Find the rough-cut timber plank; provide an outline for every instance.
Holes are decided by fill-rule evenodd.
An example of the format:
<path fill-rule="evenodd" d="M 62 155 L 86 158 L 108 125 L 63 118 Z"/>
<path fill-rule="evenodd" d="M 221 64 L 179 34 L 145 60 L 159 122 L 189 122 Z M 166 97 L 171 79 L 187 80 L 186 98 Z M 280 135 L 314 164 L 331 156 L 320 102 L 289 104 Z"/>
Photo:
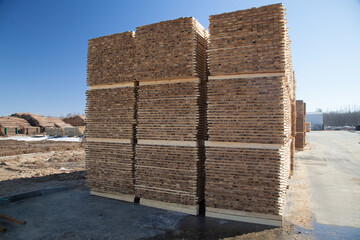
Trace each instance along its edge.
<path fill-rule="evenodd" d="M 285 74 L 284 72 L 274 73 L 270 73 L 266 72 L 268 73 L 258 73 L 246 74 L 228 75 L 227 75 L 209 76 L 208 79 L 213 80 L 225 80 L 229 79 L 246 78 L 255 78 L 272 77 L 281 77 L 285 76 Z"/>
<path fill-rule="evenodd" d="M 169 203 L 161 201 L 149 200 L 150 199 L 141 198 L 140 200 L 140 204 L 146 206 L 174 211 L 188 214 L 193 215 L 198 215 L 199 213 L 199 205 L 195 205 L 191 206 L 187 205 L 173 203 Z"/>
<path fill-rule="evenodd" d="M 135 195 L 133 194 L 112 194 L 99 192 L 93 191 L 90 192 L 91 195 L 103 197 L 108 198 L 124 201 L 129 202 L 134 202 L 135 198 Z"/>
<path fill-rule="evenodd" d="M 206 211 L 206 215 L 207 217 L 211 217 L 229 220 L 238 221 L 248 222 L 252 223 L 268 225 L 273 226 L 282 226 L 282 219 L 281 217 L 277 219 L 275 218 L 273 219 L 268 217 L 272 215 L 262 214 L 253 214 L 248 212 L 238 211 L 227 211 L 224 209 L 211 208 L 207 208 Z M 275 215 L 274 215 L 274 217 L 280 217 Z M 225 212 L 220 212 L 223 211 Z"/>
<path fill-rule="evenodd" d="M 188 141 L 180 141 L 156 140 L 145 140 L 141 139 L 143 140 L 138 140 L 137 143 L 143 145 L 155 145 L 172 146 L 189 146 L 194 147 L 198 146 L 198 142 Z"/>
<path fill-rule="evenodd" d="M 258 149 L 279 149 L 283 146 L 280 144 L 268 144 L 254 143 L 250 143 L 232 142 L 221 142 L 205 141 L 205 146 L 208 147 L 218 147 L 235 148 L 239 148 Z"/>
<path fill-rule="evenodd" d="M 139 86 L 155 85 L 162 84 L 181 83 L 192 82 L 200 83 L 201 80 L 198 78 L 188 77 L 190 78 L 174 79 L 167 79 L 147 80 L 139 83 Z"/>
<path fill-rule="evenodd" d="M 93 86 L 89 86 L 89 90 L 106 89 L 118 88 L 131 87 L 135 87 L 135 83 L 133 82 L 124 82 L 126 83 L 111 84 L 99 85 Z"/>
<path fill-rule="evenodd" d="M 102 138 L 86 138 L 86 141 L 89 142 L 95 142 L 112 143 L 130 143 L 128 144 L 132 143 L 132 139 L 118 139 Z"/>

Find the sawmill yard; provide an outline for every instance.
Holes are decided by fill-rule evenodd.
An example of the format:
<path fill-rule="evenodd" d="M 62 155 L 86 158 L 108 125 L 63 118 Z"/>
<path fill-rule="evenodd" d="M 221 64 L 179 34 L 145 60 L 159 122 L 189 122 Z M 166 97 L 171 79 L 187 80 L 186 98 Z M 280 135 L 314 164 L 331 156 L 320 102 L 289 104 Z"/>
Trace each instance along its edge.
<path fill-rule="evenodd" d="M 239 236 L 235 239 L 243 239 L 244 235 L 250 233 L 245 239 L 255 239 L 262 237 L 276 239 L 280 236 L 287 236 L 294 235 L 294 226 L 311 229 L 311 215 L 308 206 L 307 195 L 303 196 L 298 193 L 306 191 L 306 186 L 301 168 L 293 178 L 294 187 L 292 191 L 297 191 L 291 198 L 292 205 L 286 210 L 289 221 L 286 223 L 285 227 L 281 229 L 263 225 L 192 216 L 186 214 L 142 206 L 135 203 L 130 203 L 93 196 L 92 197 L 86 183 L 84 142 L 74 142 L 75 138 L 69 139 L 73 142 L 60 141 L 45 140 L 28 137 L 28 141 L 8 140 L 4 137 L 0 141 L 0 197 L 4 198 L 11 195 L 55 187 L 66 186 L 69 190 L 48 195 L 25 199 L 7 204 L 0 205 L 0 213 L 23 220 L 27 221 L 27 225 L 20 225 L 0 220 L 0 224 L 8 229 L 0 234 L 1 239 L 83 239 L 87 238 L 100 239 L 188 239 L 218 239 Z"/>
<path fill-rule="evenodd" d="M 34 141 L 0 140 L 0 197 L 54 187 L 66 186 L 68 190 L 47 195 L 35 197 L 0 205 L 0 213 L 28 222 L 25 226 L 0 220 L 0 224 L 7 228 L 6 232 L 0 232 L 0 239 L 146 239 L 307 239 L 320 239 L 325 236 L 346 239 L 358 236 L 360 224 L 359 217 L 360 211 L 356 202 L 360 194 L 358 169 L 360 164 L 359 153 L 360 134 L 356 132 L 332 131 L 307 133 L 310 141 L 304 151 L 296 153 L 295 171 L 289 182 L 284 213 L 284 224 L 282 228 L 276 228 L 264 225 L 239 222 L 185 214 L 90 195 L 86 182 L 84 144 L 80 142 L 72 142 L 44 140 Z M 336 189 L 343 189 L 341 195 L 325 184 L 328 173 L 330 179 L 335 174 L 343 176 L 343 181 L 337 181 Z M 337 208 L 333 203 L 337 198 L 341 204 L 341 196 L 346 196 L 346 204 Z M 331 157 L 322 154 L 330 148 L 326 143 L 331 143 Z M 320 206 L 325 197 L 327 201 L 326 208 Z M 335 149 L 338 141 L 345 143 L 338 145 L 341 149 Z M 321 162 L 328 159 L 327 164 Z"/>

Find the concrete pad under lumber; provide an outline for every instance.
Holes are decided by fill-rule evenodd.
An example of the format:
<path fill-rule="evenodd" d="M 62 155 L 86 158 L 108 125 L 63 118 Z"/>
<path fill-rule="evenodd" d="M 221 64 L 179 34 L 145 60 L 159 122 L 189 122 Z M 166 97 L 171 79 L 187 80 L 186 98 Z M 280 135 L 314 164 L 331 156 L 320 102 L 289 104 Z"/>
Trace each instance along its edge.
<path fill-rule="evenodd" d="M 282 221 L 283 220 L 281 215 L 274 215 L 257 213 L 240 211 L 233 210 L 221 209 L 207 207 L 206 210 L 206 214 L 205 212 L 206 217 L 211 217 L 224 219 L 229 220 L 239 221 L 253 223 L 282 227 Z"/>
<path fill-rule="evenodd" d="M 140 199 L 140 205 L 142 205 L 157 208 L 173 211 L 184 213 L 192 215 L 199 215 L 199 206 L 198 204 L 193 206 L 180 204 L 163 202 L 159 201 L 141 198 Z"/>
<path fill-rule="evenodd" d="M 128 194 L 114 194 L 104 193 L 93 191 L 91 191 L 90 194 L 95 196 L 99 196 L 101 197 L 114 199 L 129 202 L 134 202 L 135 196 L 136 195 Z"/>

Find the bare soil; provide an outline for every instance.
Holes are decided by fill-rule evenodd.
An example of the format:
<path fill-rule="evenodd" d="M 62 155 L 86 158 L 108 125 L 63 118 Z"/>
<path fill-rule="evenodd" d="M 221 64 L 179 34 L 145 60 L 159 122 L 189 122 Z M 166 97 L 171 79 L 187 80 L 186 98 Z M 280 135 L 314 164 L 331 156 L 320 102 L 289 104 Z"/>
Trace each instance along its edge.
<path fill-rule="evenodd" d="M 73 150 L 84 149 L 84 142 L 68 142 L 46 141 L 32 141 L 26 142 L 28 141 L 6 140 L 2 140 L 0 143 L 0 156 L 7 156 L 24 154 L 33 153 L 47 152 L 54 151 L 60 151 Z"/>
<path fill-rule="evenodd" d="M 29 191 L 33 190 L 31 186 L 36 185 L 36 183 L 51 183 L 50 187 L 53 183 L 61 181 L 65 185 L 75 185 L 84 186 L 84 181 L 70 184 L 71 180 L 84 180 L 86 175 L 85 170 L 85 157 L 84 144 L 77 142 L 59 142 L 47 141 L 31 142 L 8 140 L 1 140 L 0 145 L 0 196 L 7 196 L 16 193 Z M 50 184 L 39 184 L 47 186 Z"/>

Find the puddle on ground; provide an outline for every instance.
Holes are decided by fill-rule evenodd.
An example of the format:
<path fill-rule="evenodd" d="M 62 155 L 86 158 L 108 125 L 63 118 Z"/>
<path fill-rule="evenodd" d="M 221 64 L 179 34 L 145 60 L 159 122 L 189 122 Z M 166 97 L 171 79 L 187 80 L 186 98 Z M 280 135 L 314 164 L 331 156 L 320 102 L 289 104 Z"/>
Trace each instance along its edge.
<path fill-rule="evenodd" d="M 308 236 L 313 236 L 313 230 L 305 228 L 295 225 L 294 224 L 294 229 L 293 233 L 298 234 L 300 234 Z"/>
<path fill-rule="evenodd" d="M 315 239 L 319 240 L 340 239 L 344 240 L 351 239 L 351 240 L 360 239 L 360 228 L 353 227 L 341 226 L 330 225 L 320 224 L 314 221 L 313 222 L 313 228 L 314 226 L 313 234 L 315 238 Z"/>
<path fill-rule="evenodd" d="M 201 216 L 186 216 L 181 219 L 179 224 L 177 228 L 155 236 L 148 238 L 143 238 L 143 240 L 158 240 L 164 239 L 168 240 L 181 239 L 200 239 L 215 240 L 228 237 L 232 237 L 249 233 L 254 232 L 258 232 L 266 230 L 275 228 L 276 227 L 265 225 L 255 224 L 235 221 L 219 219 Z"/>

